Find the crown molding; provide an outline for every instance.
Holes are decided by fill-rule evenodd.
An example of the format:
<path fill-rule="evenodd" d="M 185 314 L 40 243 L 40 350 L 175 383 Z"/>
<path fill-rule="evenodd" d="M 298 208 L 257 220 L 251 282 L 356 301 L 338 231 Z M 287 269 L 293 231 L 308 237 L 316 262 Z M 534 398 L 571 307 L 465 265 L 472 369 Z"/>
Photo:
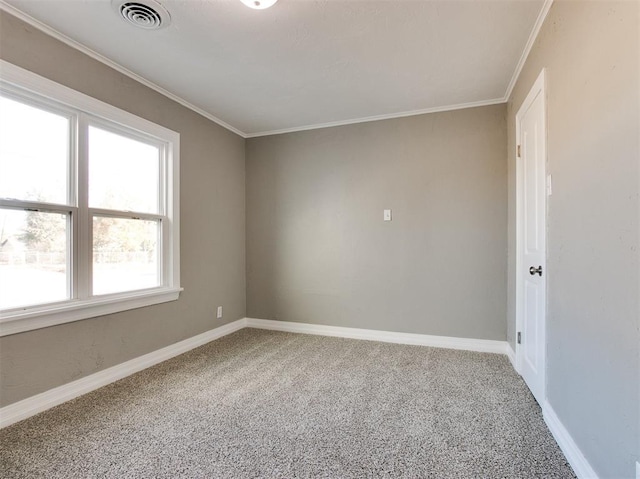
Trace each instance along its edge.
<path fill-rule="evenodd" d="M 290 133 L 341 126 L 385 120 L 421 115 L 425 114 L 452 111 L 469 108 L 493 105 L 505 103 L 505 98 L 495 98 L 497 99 L 486 100 L 422 109 L 389 114 L 372 116 L 346 120 L 316 124 L 277 130 L 272 130 L 254 133 L 248 133 L 245 138 L 252 138 Z"/>
<path fill-rule="evenodd" d="M 373 116 L 347 120 L 316 124 L 277 130 L 272 130 L 246 134 L 245 139 L 253 138 L 326 128 L 383 120 L 428 114 L 484 106 L 507 103 L 511 96 L 513 90 L 531 50 L 537 38 L 554 0 L 545 0 L 532 29 L 526 44 L 503 97 L 487 100 L 450 105 L 390 114 Z"/>
<path fill-rule="evenodd" d="M 512 76 L 511 80 L 507 87 L 504 97 L 504 102 L 508 102 L 517 81 L 519 77 L 530 52 L 537 38 L 543 24 L 552 5 L 555 0 L 545 0 L 542 8 L 540 11 L 521 56 Z"/>
<path fill-rule="evenodd" d="M 84 45 L 25 13 L 2 0 L 0 0 L 0 11 L 5 11 L 37 29 L 142 84 L 208 119 L 245 139 L 341 126 L 384 120 L 484 106 L 506 103 L 509 99 L 524 65 L 554 0 L 546 0 L 536 20 L 524 49 L 503 97 L 492 99 L 423 109 L 330 122 L 276 130 L 270 130 L 253 133 L 246 133 L 176 95 Z"/>
<path fill-rule="evenodd" d="M 46 34 L 56 39 L 119 72 L 193 111 L 210 120 L 228 130 L 246 139 L 245 133 L 211 114 L 143 77 L 95 51 L 38 20 L 2 0 L 0 0 L 0 11 L 5 11 Z"/>

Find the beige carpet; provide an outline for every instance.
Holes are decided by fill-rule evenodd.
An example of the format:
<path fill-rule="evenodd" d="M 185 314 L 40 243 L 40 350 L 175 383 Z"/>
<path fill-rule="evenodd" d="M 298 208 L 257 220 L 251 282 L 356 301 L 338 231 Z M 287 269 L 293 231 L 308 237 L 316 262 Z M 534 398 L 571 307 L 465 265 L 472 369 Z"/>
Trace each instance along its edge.
<path fill-rule="evenodd" d="M 499 355 L 245 329 L 0 431 L 2 478 L 178 478 L 310 477 L 344 478 L 364 477 L 461 478 L 566 478 L 575 477 L 543 421 L 539 408 L 504 356 Z"/>

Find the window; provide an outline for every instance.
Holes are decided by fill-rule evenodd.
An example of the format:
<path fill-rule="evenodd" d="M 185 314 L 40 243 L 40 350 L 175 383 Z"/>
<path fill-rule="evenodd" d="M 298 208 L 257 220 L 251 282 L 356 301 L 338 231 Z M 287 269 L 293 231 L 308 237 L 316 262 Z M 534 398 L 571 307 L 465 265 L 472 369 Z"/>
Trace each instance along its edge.
<path fill-rule="evenodd" d="M 74 91 L 2 61 L 0 65 L 0 336 L 177 299 L 179 292 L 179 233 L 178 212 L 179 134 Z"/>

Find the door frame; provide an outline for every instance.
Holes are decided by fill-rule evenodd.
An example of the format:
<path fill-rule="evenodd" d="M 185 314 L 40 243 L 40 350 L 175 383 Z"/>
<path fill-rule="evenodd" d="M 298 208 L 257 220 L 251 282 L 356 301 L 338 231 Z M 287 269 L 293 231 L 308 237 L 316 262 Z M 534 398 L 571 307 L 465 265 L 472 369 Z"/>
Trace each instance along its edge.
<path fill-rule="evenodd" d="M 515 300 L 516 327 L 515 332 L 515 347 L 516 371 L 522 375 L 523 349 L 517 341 L 517 334 L 523 330 L 524 294 L 524 276 L 526 267 L 523 263 L 524 209 L 524 170 L 521 159 L 518 155 L 518 145 L 521 145 L 521 128 L 522 118 L 533 102 L 540 94 L 543 99 L 543 124 L 544 128 L 543 141 L 543 146 L 545 189 L 544 201 L 545 221 L 545 255 L 543 267 L 544 274 L 545 302 L 544 308 L 545 312 L 542 325 L 545 335 L 542 373 L 543 375 L 543 386 L 542 397 L 546 402 L 547 364 L 546 318 L 548 311 L 548 273 L 547 263 L 548 249 L 548 199 L 549 187 L 547 173 L 547 145 L 548 141 L 546 75 L 546 70 L 544 67 L 540 73 L 518 111 L 515 118 L 516 126 L 516 141 L 514 147 L 514 152 L 516 167 L 516 255 Z"/>

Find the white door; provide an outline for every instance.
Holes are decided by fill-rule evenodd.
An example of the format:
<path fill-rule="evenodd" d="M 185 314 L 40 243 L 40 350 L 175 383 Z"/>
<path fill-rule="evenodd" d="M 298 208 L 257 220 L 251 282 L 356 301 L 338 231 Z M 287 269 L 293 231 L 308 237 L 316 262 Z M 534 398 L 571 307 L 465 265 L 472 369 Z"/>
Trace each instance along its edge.
<path fill-rule="evenodd" d="M 517 338 L 516 353 L 519 370 L 537 401 L 542 407 L 545 399 L 545 358 L 546 354 L 545 327 L 546 305 L 546 203 L 547 194 L 546 169 L 546 139 L 544 69 L 526 99 L 516 117 L 518 144 L 516 153 L 519 173 L 518 243 L 519 255 L 519 320 L 517 326 Z"/>

